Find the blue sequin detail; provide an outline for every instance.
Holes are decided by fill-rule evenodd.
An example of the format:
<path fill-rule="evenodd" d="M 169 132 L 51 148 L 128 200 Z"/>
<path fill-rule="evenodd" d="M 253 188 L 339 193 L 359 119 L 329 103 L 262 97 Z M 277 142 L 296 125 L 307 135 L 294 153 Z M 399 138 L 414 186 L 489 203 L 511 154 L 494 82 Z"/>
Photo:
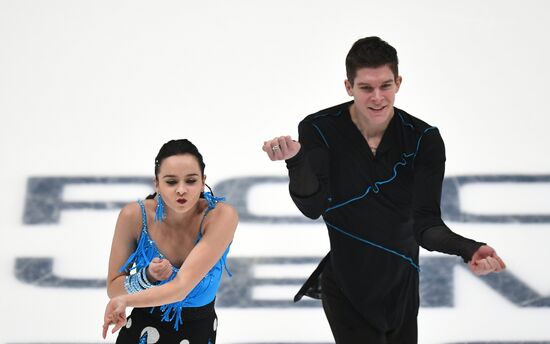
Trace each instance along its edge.
<path fill-rule="evenodd" d="M 232 275 L 227 266 L 226 260 L 230 247 L 228 247 L 220 259 L 216 264 L 182 301 L 160 306 L 159 308 L 162 314 L 161 320 L 167 322 L 172 322 L 176 332 L 183 323 L 181 315 L 183 307 L 201 307 L 213 301 L 224 269 L 231 278 Z M 154 257 L 165 258 L 149 235 L 148 230 L 144 203 L 139 199 L 138 204 L 140 205 L 142 213 L 142 230 L 136 249 L 121 268 L 119 272 L 134 272 L 141 269 L 146 268 Z M 218 202 L 225 200 L 223 197 L 215 197 L 209 192 L 204 192 L 204 197 L 207 202 L 208 207 L 201 221 L 196 241 L 197 243 L 201 238 L 202 224 L 204 219 L 211 210 L 215 208 Z M 157 285 L 163 285 L 173 280 L 180 270 L 172 265 L 172 275 L 167 279 L 161 282 Z M 155 307 L 151 307 L 152 313 Z"/>

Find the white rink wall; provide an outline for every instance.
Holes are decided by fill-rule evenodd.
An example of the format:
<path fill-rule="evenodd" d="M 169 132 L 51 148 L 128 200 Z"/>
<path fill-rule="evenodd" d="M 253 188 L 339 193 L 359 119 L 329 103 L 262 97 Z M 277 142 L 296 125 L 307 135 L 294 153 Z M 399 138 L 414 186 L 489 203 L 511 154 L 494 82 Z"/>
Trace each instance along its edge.
<path fill-rule="evenodd" d="M 262 141 L 282 134 L 296 135 L 297 122 L 306 115 L 349 99 L 344 89 L 344 58 L 355 39 L 378 35 L 398 49 L 403 82 L 395 105 L 439 128 L 445 140 L 447 152 L 446 222 L 457 233 L 490 243 L 508 263 L 507 272 L 489 280 L 474 277 L 453 257 L 422 251 L 423 298 L 419 316 L 419 343 L 550 343 L 550 250 L 550 171 L 547 98 L 550 51 L 547 1 L 308 1 L 116 1 L 0 1 L 0 154 L 1 168 L 0 265 L 0 343 L 110 343 L 116 338 L 101 339 L 102 316 L 107 297 L 103 286 L 118 204 L 146 196 L 150 189 L 154 157 L 162 144 L 172 138 L 190 138 L 205 156 L 207 180 L 215 190 L 225 190 L 242 201 L 239 209 L 247 213 L 240 223 L 230 256 L 235 278 L 224 280 L 217 310 L 220 319 L 218 343 L 333 343 L 320 304 L 311 301 L 295 306 L 290 301 L 298 287 L 329 247 L 325 226 L 296 220 L 299 215 L 286 192 L 284 164 L 270 162 L 261 150 Z M 253 187 L 241 192 L 236 180 Z"/>

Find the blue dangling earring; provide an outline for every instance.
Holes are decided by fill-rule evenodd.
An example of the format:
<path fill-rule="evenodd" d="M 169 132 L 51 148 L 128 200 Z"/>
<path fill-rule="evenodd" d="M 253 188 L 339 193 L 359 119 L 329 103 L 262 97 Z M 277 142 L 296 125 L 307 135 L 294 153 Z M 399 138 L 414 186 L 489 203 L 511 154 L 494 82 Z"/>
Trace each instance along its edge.
<path fill-rule="evenodd" d="M 166 217 L 166 213 L 164 207 L 164 203 L 160 194 L 161 193 L 157 193 L 157 206 L 156 208 L 154 222 L 163 222 L 163 221 Z"/>

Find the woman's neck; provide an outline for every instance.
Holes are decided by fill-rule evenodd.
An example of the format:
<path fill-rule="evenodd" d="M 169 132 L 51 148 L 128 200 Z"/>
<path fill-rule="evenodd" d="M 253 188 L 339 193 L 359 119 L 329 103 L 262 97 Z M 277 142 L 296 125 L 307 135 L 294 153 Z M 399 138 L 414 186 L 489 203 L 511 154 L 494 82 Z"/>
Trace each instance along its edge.
<path fill-rule="evenodd" d="M 172 211 L 166 206 L 166 217 L 162 222 L 168 227 L 176 229 L 179 228 L 184 227 L 192 222 L 196 216 L 200 213 L 201 201 L 199 200 L 194 207 L 194 208 L 184 213 L 177 213 Z"/>

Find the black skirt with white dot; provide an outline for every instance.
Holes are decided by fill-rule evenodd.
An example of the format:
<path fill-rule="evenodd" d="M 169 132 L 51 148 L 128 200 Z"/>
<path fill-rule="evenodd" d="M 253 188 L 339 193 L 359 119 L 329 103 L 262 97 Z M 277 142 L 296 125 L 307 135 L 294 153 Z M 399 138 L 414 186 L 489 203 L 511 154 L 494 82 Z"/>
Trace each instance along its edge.
<path fill-rule="evenodd" d="M 119 333 L 116 343 L 121 344 L 215 344 L 216 340 L 216 333 L 218 320 L 214 308 L 214 302 L 203 307 L 183 309 L 186 311 L 182 314 L 183 323 L 176 332 L 172 322 L 165 322 L 161 321 L 162 314 L 157 307 L 151 313 L 151 308 L 134 308 L 127 320 L 126 326 L 122 327 Z"/>

